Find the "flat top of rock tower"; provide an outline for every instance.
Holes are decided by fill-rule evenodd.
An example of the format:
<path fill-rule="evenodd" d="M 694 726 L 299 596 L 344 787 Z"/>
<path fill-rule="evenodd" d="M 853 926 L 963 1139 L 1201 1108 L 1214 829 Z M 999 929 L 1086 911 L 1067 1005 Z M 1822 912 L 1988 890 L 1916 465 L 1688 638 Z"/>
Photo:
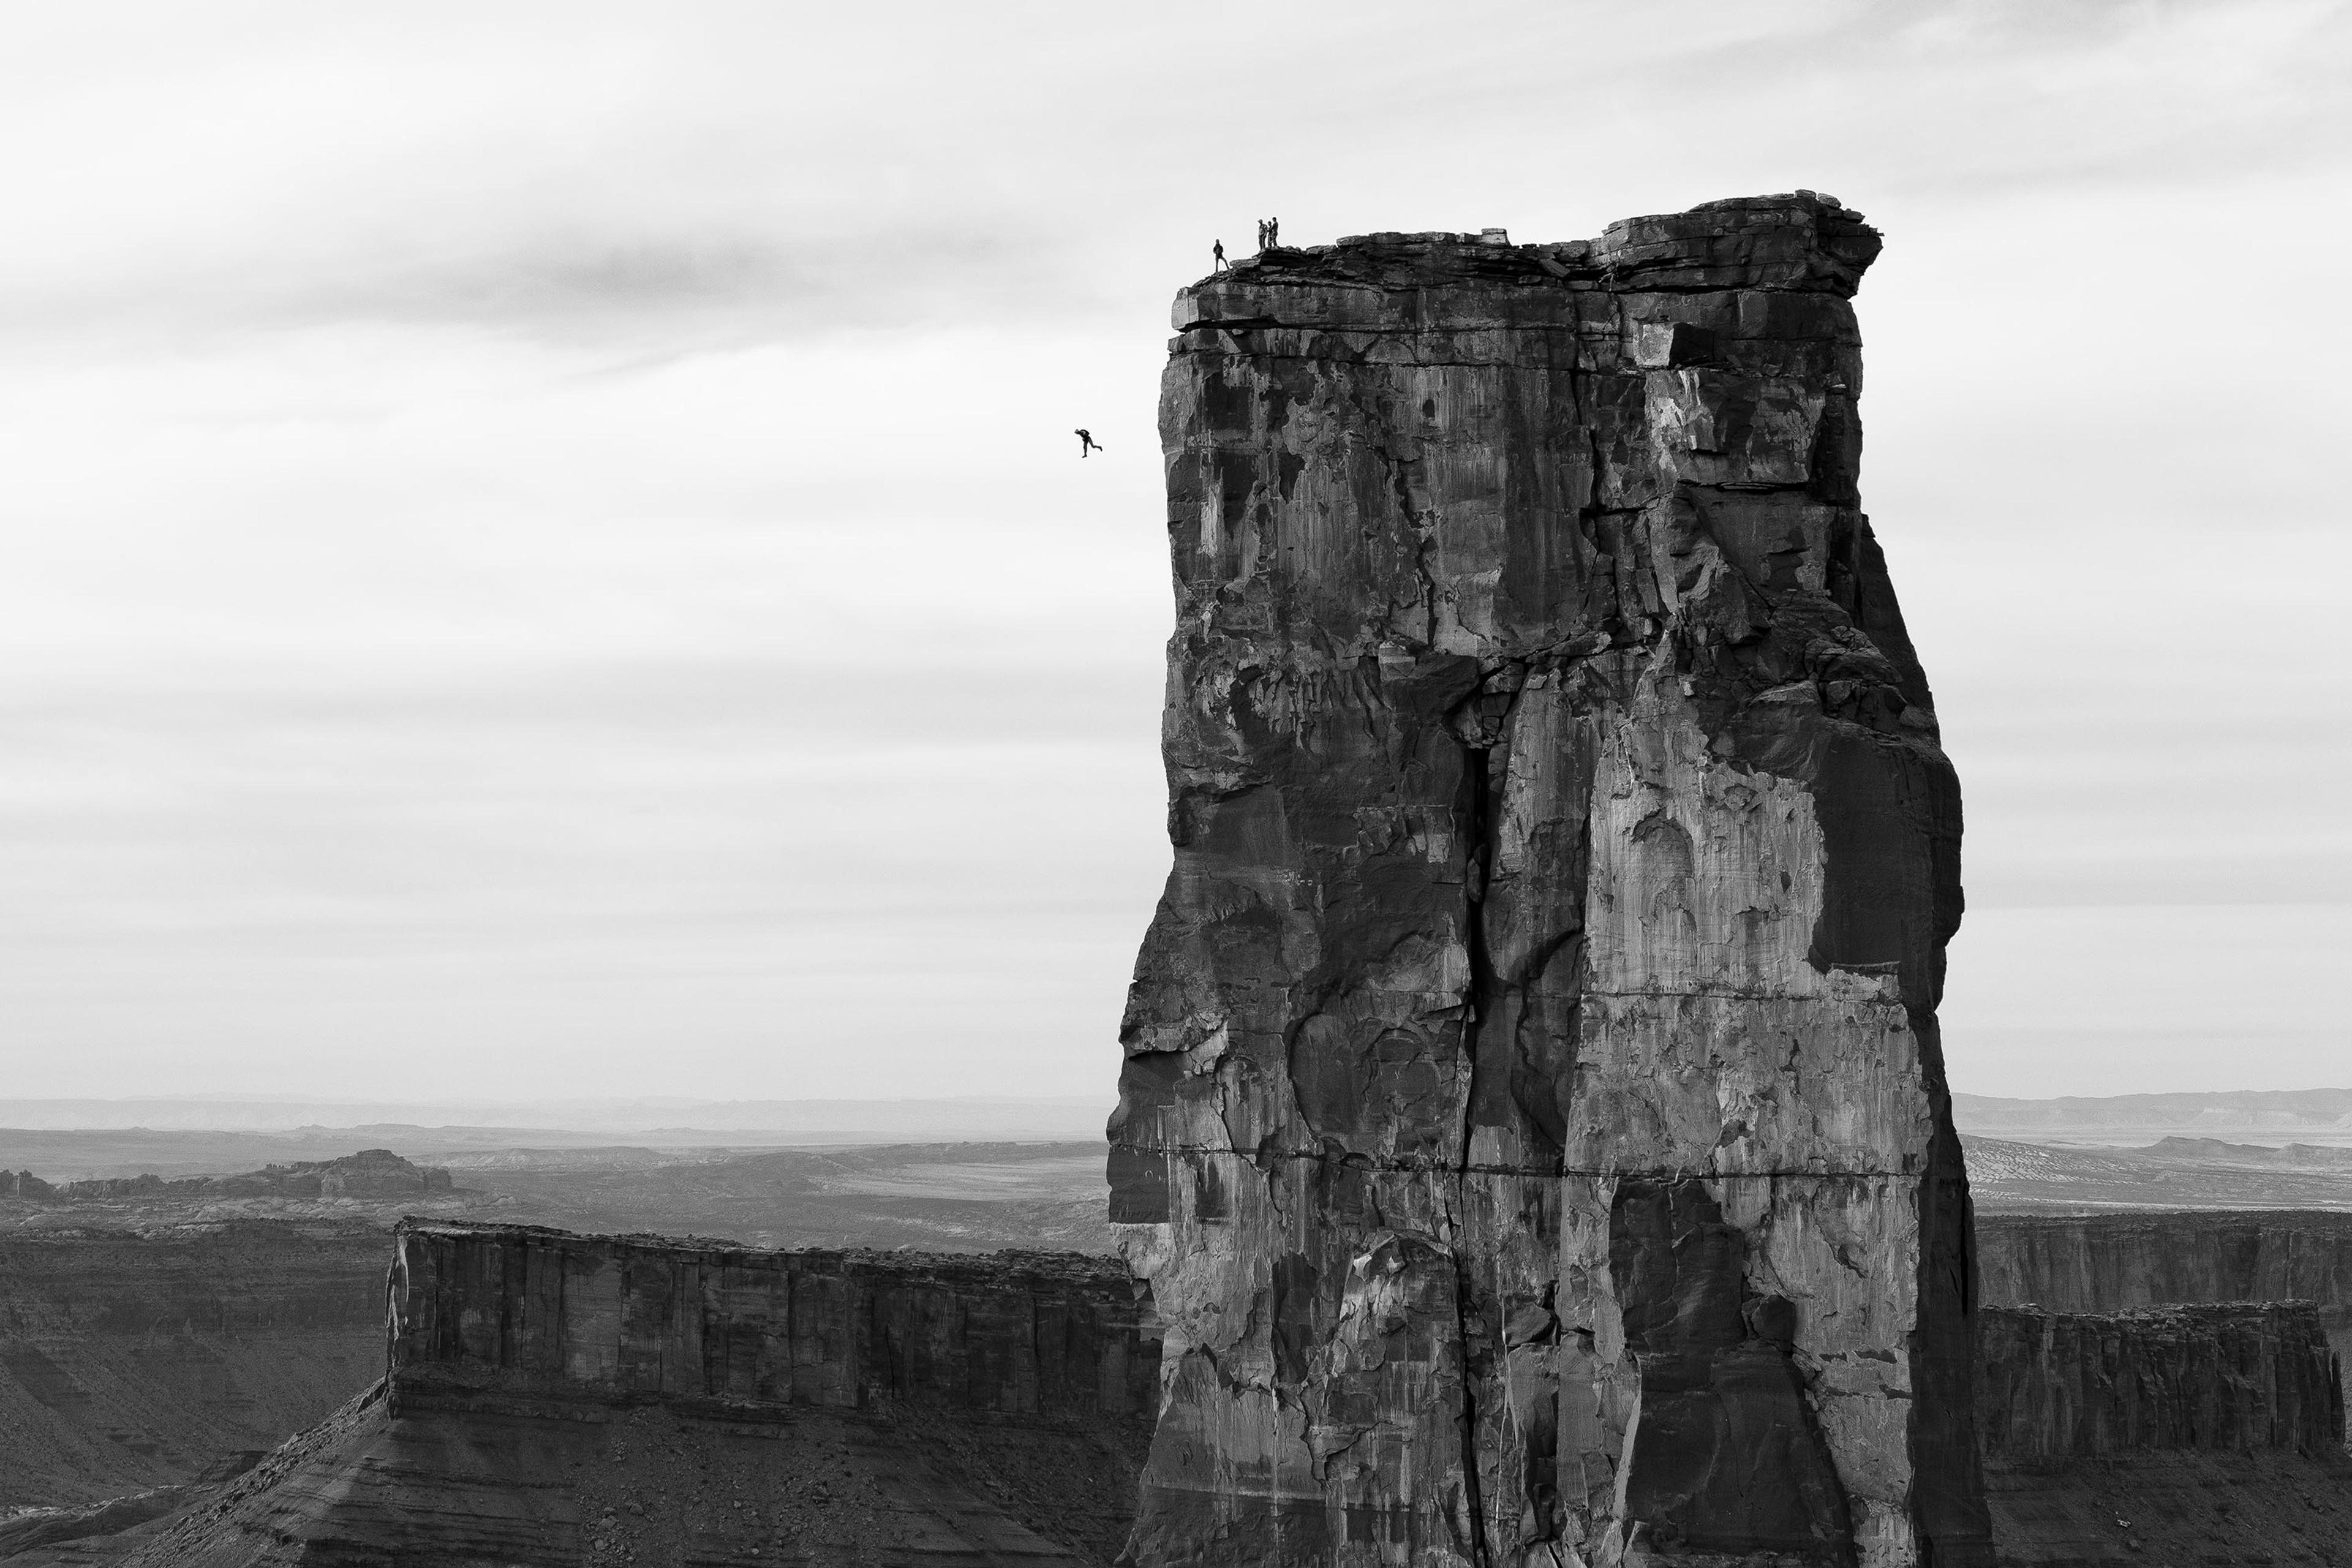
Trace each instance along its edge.
<path fill-rule="evenodd" d="M 1476 233 L 1387 232 L 1345 237 L 1328 246 L 1271 248 L 1192 284 L 1184 293 L 1288 285 L 1348 284 L 1394 289 L 1485 283 L 1560 287 L 1619 291 L 1700 291 L 1740 288 L 1852 295 L 1882 246 L 1878 232 L 1832 197 L 1802 191 L 1708 202 L 1682 213 L 1633 217 L 1611 224 L 1599 239 L 1514 245 L 1500 227 Z"/>

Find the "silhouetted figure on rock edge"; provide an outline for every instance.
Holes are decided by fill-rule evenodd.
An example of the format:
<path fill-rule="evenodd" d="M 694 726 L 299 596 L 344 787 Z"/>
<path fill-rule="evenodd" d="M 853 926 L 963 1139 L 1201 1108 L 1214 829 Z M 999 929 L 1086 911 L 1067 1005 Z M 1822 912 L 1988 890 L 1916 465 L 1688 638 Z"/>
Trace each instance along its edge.
<path fill-rule="evenodd" d="M 1230 269 L 1222 240 L 1218 239 L 1213 244 L 1213 271 L 1221 271 Z"/>

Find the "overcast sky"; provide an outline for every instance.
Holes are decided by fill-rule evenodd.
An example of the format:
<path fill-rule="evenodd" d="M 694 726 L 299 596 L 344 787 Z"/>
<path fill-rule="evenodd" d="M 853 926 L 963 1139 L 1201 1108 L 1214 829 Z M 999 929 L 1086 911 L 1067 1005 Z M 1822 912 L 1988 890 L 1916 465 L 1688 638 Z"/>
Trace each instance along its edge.
<path fill-rule="evenodd" d="M 1116 5 L 203 5 L 12 6 L 0 35 L 0 1041 L 13 1093 L 923 1095 L 1110 1092 L 1121 992 L 1167 862 L 1156 726 L 1169 594 L 1153 410 L 1171 293 L 1274 213 L 1292 244 L 1372 229 L 1508 227 L 1519 240 L 1590 237 L 1616 217 L 1798 186 L 1835 194 L 1888 237 L 1859 300 L 1870 374 L 1864 481 L 1967 789 L 1969 921 L 1953 948 L 1946 1027 L 1955 1088 L 2021 1095 L 2352 1082 L 2341 990 L 2351 942 L 2352 530 L 2322 463 L 2345 450 L 2351 18 L 2332 4 Z"/>

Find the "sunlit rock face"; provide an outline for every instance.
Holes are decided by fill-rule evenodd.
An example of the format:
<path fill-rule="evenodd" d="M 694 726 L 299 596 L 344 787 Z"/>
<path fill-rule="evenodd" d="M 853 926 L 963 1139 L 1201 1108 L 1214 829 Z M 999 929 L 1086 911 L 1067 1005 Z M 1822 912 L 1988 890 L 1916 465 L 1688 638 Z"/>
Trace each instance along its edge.
<path fill-rule="evenodd" d="M 1160 409 L 1178 602 L 1164 732 L 1175 865 L 1131 988 L 1109 1164 L 1114 1207 L 1166 1324 L 1163 1406 L 1130 1551 L 1140 1564 L 1911 1563 L 1990 1561 L 1969 1404 L 1966 1183 L 1949 1119 L 1934 1012 L 1959 906 L 1958 789 L 1877 545 L 1858 506 L 1860 351 L 1850 298 L 1880 241 L 1855 214 L 1803 192 L 1617 224 L 1600 241 L 1523 247 L 1486 235 L 1378 235 L 1265 255 L 1181 292 Z"/>

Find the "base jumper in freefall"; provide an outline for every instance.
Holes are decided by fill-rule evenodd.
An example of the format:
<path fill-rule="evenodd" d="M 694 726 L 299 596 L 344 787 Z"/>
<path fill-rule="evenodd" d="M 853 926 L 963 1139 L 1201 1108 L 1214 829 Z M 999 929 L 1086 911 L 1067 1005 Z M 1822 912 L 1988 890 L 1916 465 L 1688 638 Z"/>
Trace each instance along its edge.
<path fill-rule="evenodd" d="M 1074 432 L 1081 441 L 1081 458 L 1089 456 L 1092 450 L 1102 449 L 1100 443 L 1096 441 L 1086 428 L 1078 428 Z"/>

